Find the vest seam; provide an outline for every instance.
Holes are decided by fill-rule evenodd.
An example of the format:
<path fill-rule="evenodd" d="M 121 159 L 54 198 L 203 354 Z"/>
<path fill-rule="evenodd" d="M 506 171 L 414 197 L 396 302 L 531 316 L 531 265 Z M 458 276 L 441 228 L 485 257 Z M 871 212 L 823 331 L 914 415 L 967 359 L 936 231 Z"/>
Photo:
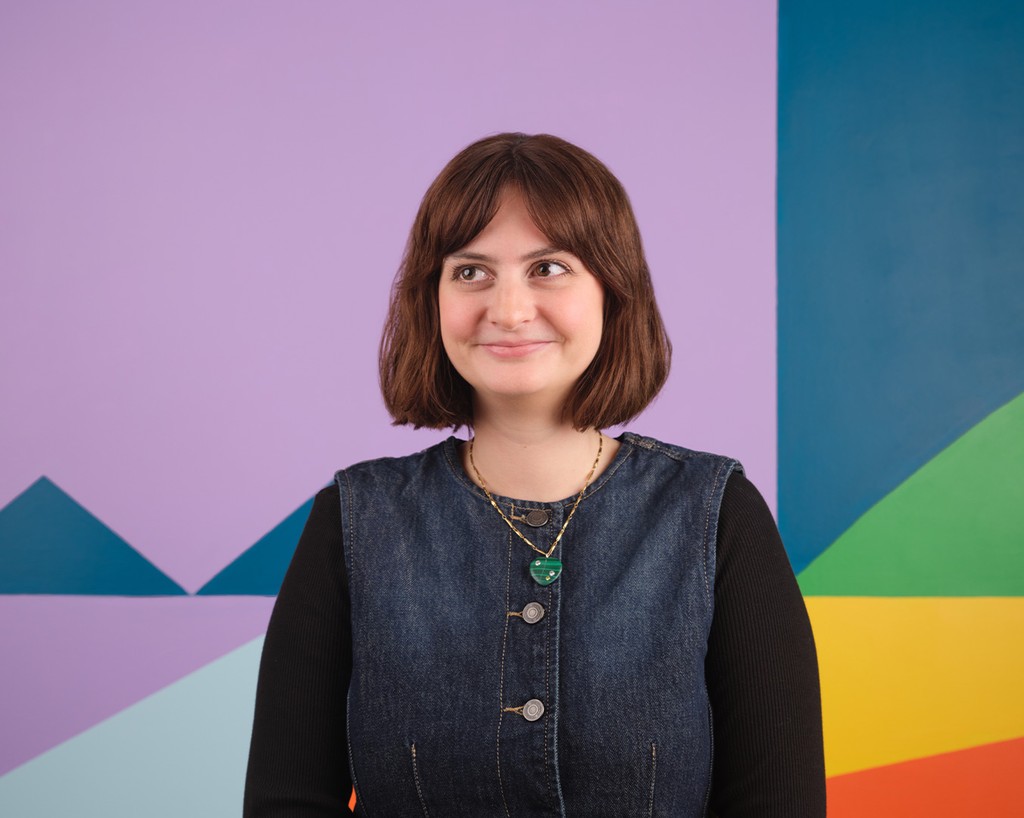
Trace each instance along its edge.
<path fill-rule="evenodd" d="M 713 712 L 709 699 L 707 705 L 707 715 L 709 746 L 708 775 L 705 789 L 703 814 L 707 816 L 709 807 L 710 795 L 714 773 L 714 743 Z M 706 690 L 706 677 L 705 679 L 705 692 Z"/>
<path fill-rule="evenodd" d="M 347 566 L 347 573 L 350 578 L 353 574 L 355 566 L 354 555 L 355 544 L 354 539 L 354 500 L 351 483 L 346 469 L 338 472 L 339 481 L 339 493 L 341 493 L 341 481 L 344 481 L 344 494 L 347 499 L 345 510 L 348 524 L 347 529 L 352 541 L 348 543 L 344 543 L 343 548 Z"/>
<path fill-rule="evenodd" d="M 695 450 L 672 444 L 667 444 L 659 440 L 630 432 L 624 432 L 621 437 L 637 447 L 663 455 L 676 462 L 681 462 L 698 457 L 719 457 L 712 453 Z"/>
<path fill-rule="evenodd" d="M 499 693 L 498 722 L 496 738 L 496 766 L 499 790 L 506 818 L 511 818 L 509 809 L 505 795 L 501 766 L 500 741 L 501 732 L 504 715 L 504 683 L 505 661 L 507 649 L 507 639 L 509 627 L 509 618 L 506 614 L 504 624 L 501 651 L 499 674 Z M 510 606 L 510 580 L 513 544 L 510 530 L 507 534 L 508 549 L 507 556 L 505 602 L 505 609 L 507 614 Z"/>
<path fill-rule="evenodd" d="M 553 802 L 551 780 L 552 778 L 548 761 L 549 741 L 549 726 L 553 709 L 551 706 L 550 663 L 550 649 L 551 643 L 550 620 L 545 628 L 546 633 L 544 637 L 545 645 L 545 699 L 547 703 L 548 709 L 544 717 L 544 767 L 547 789 L 548 799 Z M 552 600 L 553 592 L 550 586 L 546 589 L 548 596 L 548 607 L 552 608 Z"/>
<path fill-rule="evenodd" d="M 649 793 L 648 813 L 649 818 L 653 818 L 654 814 L 654 803 L 656 776 L 656 765 L 657 761 L 656 752 L 656 744 L 653 740 L 651 743 L 651 783 Z"/>
<path fill-rule="evenodd" d="M 352 746 L 350 720 L 352 710 L 351 705 L 351 679 L 349 687 L 345 694 L 346 704 L 345 716 L 346 728 L 346 742 L 348 754 L 348 764 L 354 790 L 356 794 L 357 803 L 364 803 L 361 812 L 368 815 L 360 790 L 355 770 L 355 759 Z M 336 481 L 339 485 L 339 498 L 346 496 L 348 501 L 346 510 L 349 524 L 348 529 L 350 536 L 354 541 L 354 520 L 352 514 L 354 503 L 351 484 L 346 471 L 342 470 L 336 474 Z M 349 564 L 346 574 L 346 581 L 351 605 L 352 552 L 354 544 L 345 545 L 344 530 L 342 540 L 343 555 Z M 341 481 L 345 482 L 345 495 L 341 493 Z M 343 510 L 339 508 L 339 517 Z M 344 526 L 344 516 L 341 520 Z"/>
<path fill-rule="evenodd" d="M 707 606 L 709 611 L 713 611 L 713 598 L 709 576 L 709 561 L 710 549 L 714 546 L 710 543 L 709 535 L 712 513 L 712 507 L 718 494 L 718 488 L 722 471 L 730 461 L 723 459 L 719 464 L 711 484 L 706 506 L 705 527 L 703 537 L 703 577 Z"/>
<path fill-rule="evenodd" d="M 553 758 L 552 765 L 556 800 L 559 816 L 565 816 L 565 806 L 561 788 L 558 763 L 558 718 L 560 718 L 560 700 L 559 696 L 560 674 L 560 658 L 561 588 L 556 589 L 548 586 L 548 602 L 553 612 L 553 616 L 548 626 L 550 635 L 548 645 L 553 643 L 555 652 L 554 671 L 554 683 L 547 685 L 550 692 L 546 694 L 551 705 L 550 714 L 545 715 L 545 727 L 547 730 L 549 718 L 552 737 L 551 741 Z"/>
<path fill-rule="evenodd" d="M 416 750 L 416 745 L 414 741 L 411 744 L 411 761 L 414 781 L 419 801 L 423 812 L 424 818 L 430 818 L 428 809 L 422 791 L 418 769 Z"/>

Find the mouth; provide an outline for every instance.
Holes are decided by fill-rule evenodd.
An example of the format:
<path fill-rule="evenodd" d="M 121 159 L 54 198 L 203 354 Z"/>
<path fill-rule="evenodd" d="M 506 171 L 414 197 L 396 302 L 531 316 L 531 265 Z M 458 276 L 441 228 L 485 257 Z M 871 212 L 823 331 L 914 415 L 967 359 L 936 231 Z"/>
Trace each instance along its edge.
<path fill-rule="evenodd" d="M 525 357 L 548 346 L 549 341 L 522 341 L 520 342 L 507 342 L 488 344 L 480 344 L 479 346 L 495 356 L 501 358 L 518 358 Z"/>

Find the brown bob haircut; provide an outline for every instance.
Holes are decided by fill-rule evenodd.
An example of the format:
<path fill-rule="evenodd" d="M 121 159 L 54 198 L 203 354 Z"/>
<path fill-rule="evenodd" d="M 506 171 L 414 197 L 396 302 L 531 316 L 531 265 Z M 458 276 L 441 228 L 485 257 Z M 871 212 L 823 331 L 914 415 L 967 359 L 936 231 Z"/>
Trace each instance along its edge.
<path fill-rule="evenodd" d="M 402 263 L 395 280 L 379 353 L 380 382 L 385 403 L 396 425 L 436 428 L 473 426 L 473 389 L 453 367 L 441 343 L 438 294 L 443 258 L 466 246 L 494 217 L 504 192 L 511 189 L 520 193 L 535 224 L 553 245 L 578 257 L 604 286 L 604 325 L 597 355 L 576 383 L 563 409 L 563 416 L 579 430 L 620 425 L 635 417 L 653 400 L 667 378 L 672 350 L 658 310 L 635 216 L 622 185 L 602 163 L 585 151 L 555 136 L 508 133 L 487 137 L 468 146 L 451 160 L 427 190 L 414 221 Z"/>

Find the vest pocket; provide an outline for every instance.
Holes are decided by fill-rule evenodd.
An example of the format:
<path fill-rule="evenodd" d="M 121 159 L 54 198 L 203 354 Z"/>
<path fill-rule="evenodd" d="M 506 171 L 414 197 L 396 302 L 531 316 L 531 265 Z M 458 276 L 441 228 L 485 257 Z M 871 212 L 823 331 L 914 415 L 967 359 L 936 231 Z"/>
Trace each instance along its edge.
<path fill-rule="evenodd" d="M 416 745 L 413 741 L 410 746 L 412 773 L 417 794 L 424 818 L 430 818 L 429 812 L 424 797 L 418 767 Z"/>

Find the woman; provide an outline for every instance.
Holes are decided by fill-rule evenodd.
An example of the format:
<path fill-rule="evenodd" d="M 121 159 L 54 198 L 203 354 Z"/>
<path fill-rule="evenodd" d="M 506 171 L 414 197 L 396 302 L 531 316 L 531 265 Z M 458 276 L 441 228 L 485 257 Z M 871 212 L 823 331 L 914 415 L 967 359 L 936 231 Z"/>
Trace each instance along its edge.
<path fill-rule="evenodd" d="M 600 429 L 625 423 L 647 407 L 668 376 L 669 351 L 631 206 L 617 179 L 593 156 L 555 137 L 502 134 L 472 144 L 453 159 L 430 187 L 420 207 L 395 286 L 380 353 L 382 391 L 396 424 L 473 430 L 468 442 L 452 438 L 419 454 L 358 464 L 337 474 L 335 484 L 319 493 L 277 601 L 264 646 L 246 791 L 247 816 L 342 814 L 354 785 L 358 814 L 378 816 L 778 816 L 825 815 L 820 706 L 814 646 L 805 610 L 771 515 L 736 461 L 629 434 L 610 439 Z"/>

